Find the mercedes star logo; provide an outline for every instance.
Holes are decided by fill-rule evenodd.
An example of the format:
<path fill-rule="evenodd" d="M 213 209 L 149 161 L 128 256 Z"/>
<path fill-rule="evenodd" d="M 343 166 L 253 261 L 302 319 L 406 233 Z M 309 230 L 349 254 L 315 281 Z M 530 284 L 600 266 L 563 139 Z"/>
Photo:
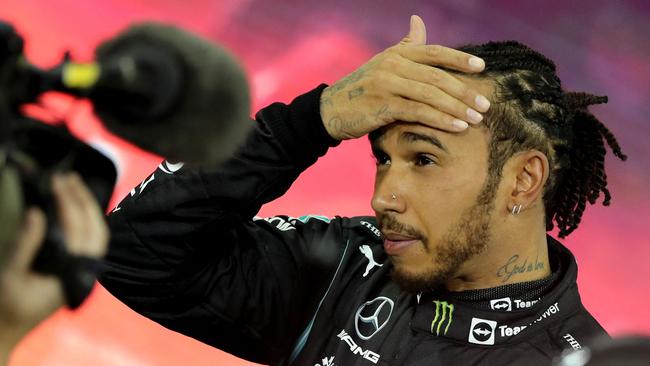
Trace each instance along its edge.
<path fill-rule="evenodd" d="M 391 317 L 394 305 L 394 301 L 386 297 L 380 296 L 370 301 L 366 302 L 357 310 L 355 320 L 355 326 L 358 337 L 363 340 L 367 340 L 371 338 L 385 326 Z"/>

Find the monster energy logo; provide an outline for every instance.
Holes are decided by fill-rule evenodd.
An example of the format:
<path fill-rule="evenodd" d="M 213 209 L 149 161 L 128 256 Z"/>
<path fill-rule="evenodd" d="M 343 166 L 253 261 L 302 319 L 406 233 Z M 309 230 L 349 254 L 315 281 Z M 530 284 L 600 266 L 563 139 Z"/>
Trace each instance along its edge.
<path fill-rule="evenodd" d="M 436 306 L 435 316 L 431 324 L 431 333 L 435 333 L 439 337 L 441 330 L 442 326 L 446 323 L 443 334 L 446 335 L 449 328 L 453 321 L 453 317 L 454 305 L 450 304 L 445 301 L 439 301 L 435 300 L 434 302 Z"/>

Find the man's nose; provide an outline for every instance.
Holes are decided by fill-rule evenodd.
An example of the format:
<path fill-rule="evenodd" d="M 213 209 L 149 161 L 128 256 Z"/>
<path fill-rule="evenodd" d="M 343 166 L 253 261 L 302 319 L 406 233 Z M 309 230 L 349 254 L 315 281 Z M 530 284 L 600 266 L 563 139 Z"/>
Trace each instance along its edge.
<path fill-rule="evenodd" d="M 371 206 L 375 212 L 384 212 L 403 213 L 406 208 L 406 198 L 407 194 L 405 185 L 402 178 L 396 170 L 391 168 L 392 171 L 385 172 L 382 176 L 378 176 L 375 185 L 375 190 L 372 197 Z"/>

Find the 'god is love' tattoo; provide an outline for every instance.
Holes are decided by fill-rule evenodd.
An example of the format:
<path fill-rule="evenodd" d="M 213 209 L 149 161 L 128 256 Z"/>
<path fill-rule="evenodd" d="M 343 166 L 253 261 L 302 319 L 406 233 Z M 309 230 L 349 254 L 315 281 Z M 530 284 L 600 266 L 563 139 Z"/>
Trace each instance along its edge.
<path fill-rule="evenodd" d="M 512 255 L 504 265 L 499 268 L 496 274 L 498 278 L 503 278 L 502 282 L 506 282 L 514 275 L 542 270 L 544 269 L 544 264 L 538 261 L 538 258 L 536 257 L 534 262 L 529 263 L 527 257 L 522 264 L 518 264 L 519 255 Z"/>

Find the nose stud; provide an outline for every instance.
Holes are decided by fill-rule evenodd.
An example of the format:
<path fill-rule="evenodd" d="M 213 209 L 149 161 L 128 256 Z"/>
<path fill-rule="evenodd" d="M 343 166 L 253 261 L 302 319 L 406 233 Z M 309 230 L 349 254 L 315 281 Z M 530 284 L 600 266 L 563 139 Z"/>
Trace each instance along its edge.
<path fill-rule="evenodd" d="M 397 196 L 393 193 L 391 196 L 392 201 L 393 200 L 396 200 L 397 198 Z"/>

